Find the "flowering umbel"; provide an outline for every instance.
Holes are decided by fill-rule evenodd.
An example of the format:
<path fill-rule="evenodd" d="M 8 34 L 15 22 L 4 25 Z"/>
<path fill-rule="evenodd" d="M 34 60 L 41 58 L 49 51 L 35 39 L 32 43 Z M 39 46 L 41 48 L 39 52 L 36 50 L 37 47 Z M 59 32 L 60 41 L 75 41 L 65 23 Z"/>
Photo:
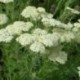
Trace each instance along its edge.
<path fill-rule="evenodd" d="M 0 25 L 2 25 L 8 22 L 8 18 L 6 14 L 0 13 Z"/>
<path fill-rule="evenodd" d="M 61 21 L 54 19 L 52 14 L 46 12 L 46 10 L 44 8 L 40 7 L 37 8 L 33 6 L 28 6 L 22 11 L 21 16 L 26 19 L 26 23 L 25 21 L 16 21 L 11 24 L 8 25 L 4 28 L 0 30 L 0 42 L 11 42 L 14 37 L 16 41 L 16 42 L 20 44 L 21 46 L 26 47 L 31 51 L 35 53 L 37 53 L 44 54 L 44 53 L 48 55 L 48 59 L 54 62 L 58 62 L 62 64 L 65 64 L 66 61 L 68 56 L 66 52 L 62 50 L 61 46 L 65 47 L 64 46 L 64 43 L 70 43 L 72 41 L 76 41 L 74 42 L 80 41 L 76 38 L 80 37 L 80 19 L 79 22 L 73 24 L 69 23 L 66 24 L 61 22 Z M 1 18 L 3 21 L 0 22 L 2 24 L 7 22 L 7 18 L 6 16 L 2 14 L 3 18 L 3 19 Z"/>

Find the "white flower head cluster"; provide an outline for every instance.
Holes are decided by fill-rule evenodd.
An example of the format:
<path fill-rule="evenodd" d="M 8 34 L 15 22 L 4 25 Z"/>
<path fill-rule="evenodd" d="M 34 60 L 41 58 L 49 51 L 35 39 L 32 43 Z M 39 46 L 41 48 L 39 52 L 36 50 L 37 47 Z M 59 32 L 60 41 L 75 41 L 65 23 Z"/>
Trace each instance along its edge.
<path fill-rule="evenodd" d="M 33 20 L 37 19 L 39 14 L 38 15 L 37 9 L 33 6 L 29 6 L 25 8 L 21 14 L 23 17 L 28 18 L 32 18 Z"/>
<path fill-rule="evenodd" d="M 54 16 L 52 14 L 48 14 L 45 10 L 44 8 L 40 7 L 37 8 L 33 6 L 28 6 L 22 11 L 21 15 L 25 18 L 29 18 L 33 20 L 38 20 L 44 17 L 51 18 Z"/>
<path fill-rule="evenodd" d="M 60 29 L 53 29 L 53 33 L 57 32 L 56 33 L 60 36 L 60 43 L 68 42 L 66 43 L 68 43 L 75 39 L 75 34 L 73 32 Z"/>
<path fill-rule="evenodd" d="M 45 13 L 46 11 L 44 8 L 40 7 L 38 7 L 37 10 L 39 13 Z"/>
<path fill-rule="evenodd" d="M 66 32 L 65 34 L 64 32 L 62 36 L 61 34 L 61 42 L 70 42 L 75 39 L 75 35 L 71 32 Z"/>
<path fill-rule="evenodd" d="M 47 13 L 45 9 L 42 7 L 38 7 L 37 9 L 38 15 L 39 13 L 40 18 L 52 18 L 54 16 L 50 13 Z"/>
<path fill-rule="evenodd" d="M 2 25 L 8 22 L 8 18 L 6 14 L 0 13 L 0 25 Z"/>
<path fill-rule="evenodd" d="M 13 0 L 0 0 L 0 2 L 5 3 L 9 3 L 15 1 Z"/>
<path fill-rule="evenodd" d="M 55 27 L 56 21 L 53 19 L 43 18 L 42 21 L 43 25 L 47 27 L 51 27 L 51 26 Z"/>
<path fill-rule="evenodd" d="M 8 32 L 9 33 L 13 35 L 19 35 L 24 31 L 28 31 L 33 27 L 33 23 L 29 22 L 20 21 L 16 21 L 12 24 L 7 26 L 6 29 Z"/>
<path fill-rule="evenodd" d="M 57 62 L 61 64 L 65 64 L 65 63 L 67 60 L 67 53 L 63 51 L 56 50 L 54 51 L 53 49 L 53 53 L 48 56 L 49 59 L 54 62 Z"/>
<path fill-rule="evenodd" d="M 1 29 L 0 32 L 0 42 L 6 42 L 6 43 L 10 42 L 13 38 L 13 36 L 8 33 L 6 29 Z"/>
<path fill-rule="evenodd" d="M 73 26 L 71 23 L 65 24 L 55 19 L 51 18 L 43 18 L 42 21 L 43 25 L 46 27 L 58 28 L 62 28 L 68 30 L 70 30 Z"/>
<path fill-rule="evenodd" d="M 46 30 L 39 29 L 39 28 L 35 29 L 32 33 L 32 34 L 22 34 L 22 35 L 16 39 L 20 44 L 23 45 L 23 46 L 30 45 L 30 48 L 33 52 L 40 52 L 43 53 L 45 51 L 45 47 L 57 46 L 58 45 L 59 37 L 57 37 L 57 34 L 49 34 L 49 33 L 48 34 Z M 31 44 L 31 45 L 30 45 Z"/>
<path fill-rule="evenodd" d="M 44 8 L 40 7 L 37 8 L 33 6 L 28 6 L 22 11 L 21 15 L 25 18 L 27 18 L 27 22 L 23 21 L 16 21 L 13 23 L 9 25 L 5 28 L 0 30 L 0 42 L 10 42 L 16 34 L 16 41 L 24 47 L 28 47 L 29 49 L 30 50 L 36 53 L 47 53 L 47 55 L 50 49 L 52 54 L 49 55 L 49 59 L 52 61 L 62 63 L 60 64 L 64 64 L 67 60 L 67 56 L 66 52 L 62 51 L 62 49 L 58 49 L 53 50 L 53 48 L 59 47 L 60 48 L 60 45 L 63 46 L 62 42 L 63 43 L 68 42 L 68 43 L 72 41 L 73 39 L 75 42 L 75 39 L 79 38 L 80 34 L 79 29 L 80 31 L 80 20 L 76 23 L 73 24 L 69 23 L 66 24 L 61 22 L 62 21 L 57 20 L 53 18 L 52 14 L 46 12 L 46 10 Z M 39 25 L 38 22 L 38 21 L 40 21 Z M 36 19 L 37 21 L 37 22 L 35 21 Z"/>

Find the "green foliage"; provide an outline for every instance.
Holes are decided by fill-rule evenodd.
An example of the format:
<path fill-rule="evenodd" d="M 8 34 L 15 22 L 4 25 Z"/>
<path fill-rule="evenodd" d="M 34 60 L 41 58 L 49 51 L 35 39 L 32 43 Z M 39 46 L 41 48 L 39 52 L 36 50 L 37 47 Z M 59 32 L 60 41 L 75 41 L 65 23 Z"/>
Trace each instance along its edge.
<path fill-rule="evenodd" d="M 10 44 L 6 43 L 7 44 L 1 43 L 0 44 L 0 80 L 79 80 L 77 71 L 76 67 L 79 66 L 80 66 L 80 45 L 78 44 L 73 43 L 69 44 L 65 44 L 66 46 L 64 50 L 68 52 L 69 53 L 68 58 L 67 64 L 63 65 L 55 63 L 52 62 L 48 60 L 45 56 L 41 56 L 38 54 L 34 54 L 29 51 L 27 47 L 25 48 L 20 45 L 13 40 Z M 51 9 L 51 5 L 55 5 L 54 10 L 52 12 L 54 14 L 54 18 L 59 19 L 61 19 L 60 18 L 64 12 L 65 7 L 68 6 L 73 7 L 73 9 L 76 5 L 80 5 L 80 0 L 42 0 L 42 3 L 41 0 L 14 0 L 14 2 L 9 4 L 6 4 L 0 3 L 0 12 L 2 13 L 6 13 L 8 15 L 9 19 L 8 25 L 9 24 L 13 22 L 13 21 L 22 20 L 24 19 L 20 16 L 21 11 L 26 7 L 24 6 L 30 5 L 41 6 L 45 7 L 48 12 L 51 12 L 50 9 Z M 65 20 L 62 21 L 65 22 Z M 2 25 L 1 27 L 3 27 Z M 79 16 L 80 18 L 80 15 Z"/>

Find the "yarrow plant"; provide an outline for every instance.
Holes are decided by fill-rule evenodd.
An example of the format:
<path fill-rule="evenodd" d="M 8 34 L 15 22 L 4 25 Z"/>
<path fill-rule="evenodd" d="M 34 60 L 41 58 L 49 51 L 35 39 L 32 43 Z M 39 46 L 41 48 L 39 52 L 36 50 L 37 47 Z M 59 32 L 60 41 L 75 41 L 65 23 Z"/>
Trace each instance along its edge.
<path fill-rule="evenodd" d="M 63 48 L 65 48 L 65 44 L 71 44 L 71 42 L 78 43 L 80 43 L 80 18 L 77 22 L 73 23 L 67 22 L 69 23 L 64 23 L 59 20 L 53 18 L 53 14 L 49 13 L 44 9 L 46 8 L 40 7 L 30 6 L 26 6 L 22 11 L 20 14 L 20 15 L 22 19 L 20 20 L 16 20 L 13 22 L 9 24 L 6 25 L 8 26 L 4 26 L 4 27 L 0 29 L 0 43 L 9 44 L 13 43 L 13 39 L 15 43 L 16 44 L 20 46 L 18 47 L 22 47 L 22 50 L 27 52 L 26 53 L 26 54 L 31 53 L 36 54 L 34 55 L 39 55 L 43 57 L 45 56 L 48 60 L 54 63 L 62 64 L 62 65 L 66 63 L 68 59 L 68 54 L 66 50 Z M 7 23 L 9 19 L 6 14 L 2 14 L 1 12 L 0 17 L 0 25 L 3 25 Z M 76 10 L 75 12 L 75 10 L 68 7 L 66 9 L 70 11 L 75 14 L 80 14 L 80 12 Z M 0 2 L 5 3 L 9 3 L 14 1 L 12 0 L 0 0 Z M 13 70 L 12 68 L 12 71 L 19 71 L 17 70 Z M 16 55 L 14 59 L 15 61 L 16 59 Z M 25 50 L 23 49 L 27 49 L 27 51 Z M 36 76 L 36 74 L 34 73 L 35 75 L 33 76 Z M 12 56 L 9 57 L 12 58 Z M 16 62 L 19 63 L 21 62 Z M 12 73 L 11 75 L 13 75 Z M 23 66 L 24 68 L 24 65 Z M 80 74 L 80 71 L 79 72 Z"/>
<path fill-rule="evenodd" d="M 46 12 L 46 10 L 44 8 L 40 7 L 37 8 L 33 6 L 28 6 L 22 11 L 21 15 L 28 20 L 27 22 L 23 21 L 16 21 L 12 24 L 11 24 L 0 30 L 0 42 L 11 42 L 11 41 L 14 37 L 15 35 L 16 37 L 16 39 L 14 39 L 24 47 L 29 47 L 30 50 L 36 53 L 44 53 L 50 55 L 48 56 L 50 60 L 59 62 L 63 64 L 67 61 L 67 53 L 64 51 L 62 51 L 63 46 L 60 50 L 55 49 L 55 48 L 60 47 L 64 44 L 61 43 L 70 43 L 73 39 L 73 41 L 77 41 L 77 40 L 80 41 L 80 40 L 78 40 L 79 38 L 79 30 L 80 24 L 79 22 L 72 24 L 70 23 L 66 24 L 59 21 L 55 19 L 53 19 L 52 14 Z M 47 48 L 47 47 L 48 47 L 50 51 L 50 48 L 53 48 L 53 49 L 50 54 Z M 5 18 L 4 20 L 4 24 L 7 20 L 7 18 Z M 5 17 L 7 16 L 3 16 Z M 35 23 L 37 24 L 34 24 Z"/>

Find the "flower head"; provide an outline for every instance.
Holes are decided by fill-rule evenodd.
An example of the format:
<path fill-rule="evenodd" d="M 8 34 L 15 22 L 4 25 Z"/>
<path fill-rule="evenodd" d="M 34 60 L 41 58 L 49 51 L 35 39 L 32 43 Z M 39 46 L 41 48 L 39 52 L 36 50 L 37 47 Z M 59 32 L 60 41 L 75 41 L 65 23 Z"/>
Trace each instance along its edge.
<path fill-rule="evenodd" d="M 65 64 L 65 63 L 67 60 L 67 53 L 63 52 L 65 51 L 61 51 L 57 52 L 59 51 L 54 52 L 53 50 L 53 52 L 49 57 L 50 60 L 54 62 L 59 62 L 61 64 Z"/>
<path fill-rule="evenodd" d="M 23 46 L 25 46 L 30 45 L 33 41 L 34 40 L 32 35 L 27 33 L 23 33 L 25 34 L 21 34 L 16 40 L 18 42 Z"/>
<path fill-rule="evenodd" d="M 22 35 L 16 39 L 20 44 L 24 46 L 30 45 L 30 48 L 32 51 L 35 51 L 35 52 L 40 52 L 40 53 L 45 51 L 45 47 L 52 47 L 52 46 L 57 46 L 58 44 L 59 37 L 57 36 L 57 34 L 52 34 L 47 32 L 46 30 L 42 30 L 43 29 L 38 28 L 33 31 L 32 34 L 24 34 Z M 35 50 L 34 48 L 36 48 Z M 43 49 L 41 50 L 41 49 Z M 28 42 L 29 41 L 29 42 Z M 41 47 L 41 48 L 40 48 Z M 37 50 L 38 49 L 38 50 Z M 42 51 L 43 50 L 43 51 Z"/>
<path fill-rule="evenodd" d="M 39 18 L 39 12 L 38 14 L 37 9 L 33 6 L 28 6 L 22 11 L 21 15 L 25 18 L 32 18 L 30 19 L 35 20 Z"/>
<path fill-rule="evenodd" d="M 32 28 L 30 27 L 33 27 L 33 24 L 30 22 L 18 21 L 16 21 L 12 24 L 7 26 L 6 29 L 10 34 L 15 35 L 19 35 L 24 31 L 28 31 Z"/>
<path fill-rule="evenodd" d="M 9 34 L 6 30 L 7 29 L 1 29 L 0 32 L 0 42 L 6 42 L 6 43 L 11 41 L 13 38 L 13 36 Z"/>
<path fill-rule="evenodd" d="M 46 13 L 46 10 L 42 7 L 38 7 L 37 10 L 39 13 Z"/>
<path fill-rule="evenodd" d="M 80 67 L 77 67 L 79 76 L 80 78 Z"/>
<path fill-rule="evenodd" d="M 8 18 L 6 14 L 4 14 L 0 13 L 0 25 L 2 25 L 8 22 Z"/>

